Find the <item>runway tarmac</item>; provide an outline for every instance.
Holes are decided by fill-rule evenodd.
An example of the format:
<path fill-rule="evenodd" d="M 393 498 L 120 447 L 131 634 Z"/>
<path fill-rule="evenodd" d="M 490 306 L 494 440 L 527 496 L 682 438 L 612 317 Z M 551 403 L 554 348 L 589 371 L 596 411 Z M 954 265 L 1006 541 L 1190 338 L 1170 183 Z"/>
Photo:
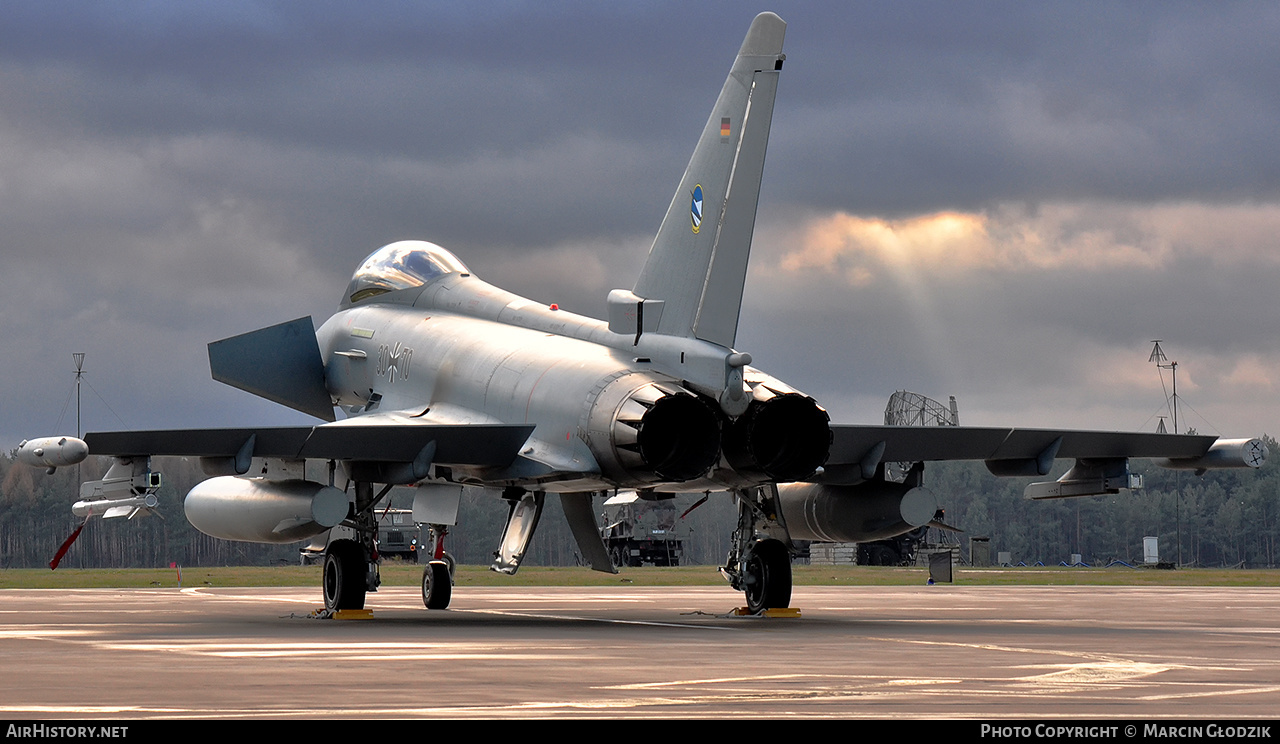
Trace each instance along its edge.
<path fill-rule="evenodd" d="M 345 621 L 305 619 L 318 604 L 319 589 L 3 590 L 0 598 L 0 717 L 42 719 L 364 717 L 629 717 L 1056 718 L 1268 718 L 1280 715 L 1280 588 L 940 587 L 796 588 L 793 604 L 803 612 L 800 619 L 724 618 L 741 597 L 726 588 L 457 588 L 449 611 L 426 611 L 416 589 L 389 588 L 370 596 L 373 620 Z"/>

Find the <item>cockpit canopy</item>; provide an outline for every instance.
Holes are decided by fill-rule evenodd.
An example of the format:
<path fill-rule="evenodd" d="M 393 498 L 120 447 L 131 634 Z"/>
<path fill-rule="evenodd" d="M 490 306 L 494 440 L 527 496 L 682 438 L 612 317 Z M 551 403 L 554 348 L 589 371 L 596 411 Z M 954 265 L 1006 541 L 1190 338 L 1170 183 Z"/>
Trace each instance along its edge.
<path fill-rule="evenodd" d="M 469 269 L 456 257 L 444 248 L 430 242 L 414 240 L 405 240 L 386 245 L 369 255 L 355 272 L 345 294 L 346 301 L 353 304 L 387 292 L 421 286 L 442 275 L 453 273 L 470 273 Z"/>

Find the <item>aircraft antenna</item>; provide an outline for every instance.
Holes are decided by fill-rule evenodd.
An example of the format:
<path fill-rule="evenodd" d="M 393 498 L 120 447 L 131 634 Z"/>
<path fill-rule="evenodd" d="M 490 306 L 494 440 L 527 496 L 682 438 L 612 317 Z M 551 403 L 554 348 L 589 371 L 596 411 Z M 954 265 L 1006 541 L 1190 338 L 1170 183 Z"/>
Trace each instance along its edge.
<path fill-rule="evenodd" d="M 84 372 L 83 367 L 85 353 L 80 352 L 72 354 L 75 365 L 76 405 L 77 424 L 76 437 L 82 439 L 81 416 L 81 383 Z"/>
<path fill-rule="evenodd" d="M 77 423 L 76 438 L 79 439 L 83 438 L 81 419 L 81 383 L 84 372 L 83 368 L 85 353 L 81 352 L 77 352 L 72 354 L 75 367 L 76 411 Z M 81 464 L 77 462 L 76 467 L 77 471 L 76 475 L 77 483 L 82 482 L 81 475 Z"/>
<path fill-rule="evenodd" d="M 1170 407 L 1174 434 L 1179 434 L 1177 405 L 1178 399 L 1176 387 L 1176 371 L 1179 363 L 1175 361 L 1169 361 L 1160 346 L 1161 339 L 1152 340 L 1153 348 L 1148 361 L 1155 363 L 1159 370 L 1169 369 L 1172 374 L 1172 395 L 1166 394 L 1166 402 Z M 1163 419 L 1160 425 L 1163 430 Z M 1163 378 L 1161 374 L 1161 381 L 1163 387 Z"/>
<path fill-rule="evenodd" d="M 1172 396 L 1166 395 L 1167 401 L 1171 402 L 1171 411 L 1174 433 L 1178 434 L 1176 377 L 1177 361 L 1169 361 L 1160 346 L 1161 339 L 1152 340 L 1153 348 L 1148 361 L 1156 364 L 1158 370 L 1170 369 L 1172 376 Z M 1182 566 L 1181 521 L 1181 504 L 1182 498 L 1180 486 L 1180 473 L 1175 471 L 1175 486 L 1174 490 L 1176 519 L 1175 534 L 1177 545 L 1178 565 Z M 1158 433 L 1166 433 L 1163 415 L 1159 423 Z M 1163 375 L 1161 374 L 1162 389 L 1163 387 Z"/>

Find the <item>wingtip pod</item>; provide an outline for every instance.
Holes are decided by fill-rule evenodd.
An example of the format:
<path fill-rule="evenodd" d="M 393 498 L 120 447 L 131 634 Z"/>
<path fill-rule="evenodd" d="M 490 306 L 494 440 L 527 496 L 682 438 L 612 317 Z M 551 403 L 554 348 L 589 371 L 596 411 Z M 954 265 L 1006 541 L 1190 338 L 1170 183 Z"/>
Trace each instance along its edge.
<path fill-rule="evenodd" d="M 35 467 L 48 468 L 51 473 L 55 468 L 74 465 L 82 462 L 89 454 L 88 445 L 82 440 L 74 437 L 60 436 L 62 437 L 46 437 L 22 441 L 18 449 L 17 458 L 20 462 Z"/>
<path fill-rule="evenodd" d="M 1269 454 L 1269 449 L 1264 440 L 1257 438 L 1245 439 L 1218 439 L 1205 454 L 1197 458 L 1159 459 L 1155 461 L 1159 466 L 1170 469 L 1203 471 L 1211 469 L 1238 468 L 1259 468 L 1264 464 Z"/>

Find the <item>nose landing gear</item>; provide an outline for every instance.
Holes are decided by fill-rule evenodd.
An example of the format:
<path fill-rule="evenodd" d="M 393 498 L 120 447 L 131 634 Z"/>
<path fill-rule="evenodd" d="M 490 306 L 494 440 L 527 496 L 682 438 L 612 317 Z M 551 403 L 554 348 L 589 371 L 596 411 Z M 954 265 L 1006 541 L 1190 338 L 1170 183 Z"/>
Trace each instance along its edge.
<path fill-rule="evenodd" d="M 430 531 L 429 553 L 432 557 L 424 568 L 422 580 L 422 598 L 427 609 L 447 609 L 451 599 L 455 563 L 453 557 L 444 551 L 444 537 L 447 533 L 447 526 L 432 523 Z"/>

